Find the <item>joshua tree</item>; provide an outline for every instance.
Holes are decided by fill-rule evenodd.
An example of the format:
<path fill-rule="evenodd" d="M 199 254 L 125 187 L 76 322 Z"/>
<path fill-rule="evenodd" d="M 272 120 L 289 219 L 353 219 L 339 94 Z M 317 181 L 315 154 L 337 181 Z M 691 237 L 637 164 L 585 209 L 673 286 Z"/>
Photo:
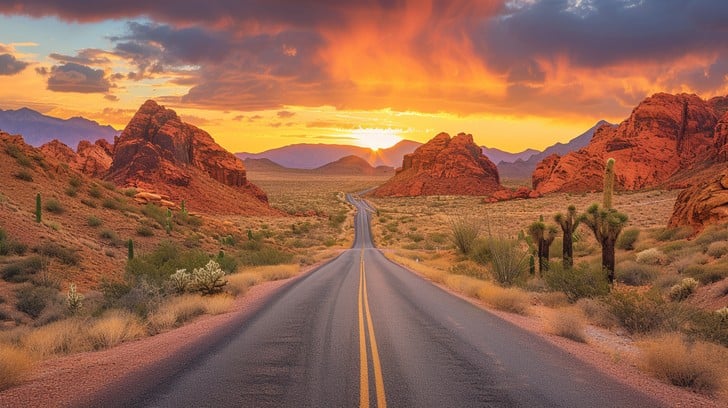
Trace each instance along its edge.
<path fill-rule="evenodd" d="M 580 222 L 579 218 L 576 213 L 576 209 L 574 205 L 570 205 L 567 210 L 566 214 L 559 213 L 554 218 L 561 228 L 563 232 L 563 264 L 565 268 L 571 268 L 573 265 L 573 235 Z"/>
<path fill-rule="evenodd" d="M 586 213 L 581 216 L 580 220 L 592 230 L 596 239 L 600 244 L 602 248 L 602 268 L 607 271 L 608 282 L 612 284 L 614 280 L 615 262 L 615 244 L 618 237 L 627 222 L 628 216 L 617 211 L 611 207 L 614 179 L 614 159 L 608 159 L 605 173 L 604 196 L 604 208 L 600 208 L 598 204 L 594 204 L 588 208 Z"/>
<path fill-rule="evenodd" d="M 40 193 L 37 193 L 36 198 L 36 205 L 35 212 L 36 222 L 39 223 L 41 222 L 42 214 L 41 196 Z"/>
<path fill-rule="evenodd" d="M 551 225 L 547 226 L 544 222 L 538 221 L 530 225 L 528 229 L 529 234 L 532 238 L 536 246 L 539 260 L 539 274 L 543 276 L 543 272 L 549 269 L 548 261 L 549 257 L 550 246 L 557 234 L 557 230 L 555 226 Z"/>

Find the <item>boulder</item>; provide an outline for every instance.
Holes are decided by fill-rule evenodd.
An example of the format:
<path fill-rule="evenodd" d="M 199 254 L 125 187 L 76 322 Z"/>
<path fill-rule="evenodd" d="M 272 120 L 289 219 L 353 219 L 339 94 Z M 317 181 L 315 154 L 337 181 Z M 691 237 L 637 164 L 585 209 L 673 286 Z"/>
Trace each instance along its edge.
<path fill-rule="evenodd" d="M 673 213 L 669 221 L 669 226 L 673 227 L 682 226 L 691 226 L 700 231 L 705 225 L 728 222 L 728 168 L 709 180 L 685 189 L 679 194 L 674 207 Z"/>

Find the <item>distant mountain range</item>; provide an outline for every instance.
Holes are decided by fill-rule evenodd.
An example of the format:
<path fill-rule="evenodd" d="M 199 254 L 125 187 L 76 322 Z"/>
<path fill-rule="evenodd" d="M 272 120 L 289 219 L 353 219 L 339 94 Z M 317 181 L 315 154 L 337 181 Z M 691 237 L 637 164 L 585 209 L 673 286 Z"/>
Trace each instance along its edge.
<path fill-rule="evenodd" d="M 108 125 L 104 126 L 96 122 L 80 117 L 75 117 L 68 119 L 61 119 L 45 115 L 28 108 L 23 108 L 16 110 L 0 110 L 0 129 L 11 134 L 18 134 L 22 135 L 26 143 L 37 147 L 50 141 L 56 139 L 75 149 L 80 141 L 85 140 L 92 142 L 99 139 L 105 139 L 113 144 L 114 139 L 120 132 Z"/>
<path fill-rule="evenodd" d="M 538 152 L 524 159 L 520 158 L 511 162 L 502 161 L 498 163 L 498 168 L 500 177 L 517 179 L 530 178 L 536 168 L 537 164 L 550 155 L 555 154 L 562 156 L 570 152 L 575 151 L 587 146 L 591 140 L 596 129 L 602 125 L 610 123 L 603 120 L 601 120 L 592 127 L 580 135 L 566 143 L 557 143 L 548 147 L 542 152 Z"/>
<path fill-rule="evenodd" d="M 249 173 L 262 172 L 297 173 L 328 175 L 373 175 L 380 176 L 395 175 L 394 167 L 382 165 L 375 167 L 361 157 L 353 155 L 349 155 L 319 167 L 312 169 L 295 169 L 282 166 L 268 159 L 261 159 L 249 158 L 244 160 L 246 168 Z"/>

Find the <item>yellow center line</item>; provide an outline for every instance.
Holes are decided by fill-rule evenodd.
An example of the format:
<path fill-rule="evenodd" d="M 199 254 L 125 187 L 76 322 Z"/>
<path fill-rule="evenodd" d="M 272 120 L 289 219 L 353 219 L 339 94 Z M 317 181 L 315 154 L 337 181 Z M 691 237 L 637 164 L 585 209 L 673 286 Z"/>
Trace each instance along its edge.
<path fill-rule="evenodd" d="M 358 318 L 359 326 L 360 366 L 360 407 L 365 408 L 369 408 L 369 393 L 368 364 L 366 344 L 364 323 L 363 314 L 362 300 L 363 278 L 362 267 L 360 264 L 360 276 L 358 298 Z"/>
<path fill-rule="evenodd" d="M 360 365 L 361 369 L 360 386 L 360 407 L 369 407 L 369 391 L 368 362 L 363 318 L 364 310 L 366 313 L 367 327 L 369 335 L 374 372 L 377 407 L 386 408 L 386 398 L 379 354 L 370 311 L 366 286 L 366 277 L 364 264 L 363 247 L 362 248 L 360 260 L 359 317 L 360 343 Z M 362 309 L 362 298 L 364 307 Z"/>

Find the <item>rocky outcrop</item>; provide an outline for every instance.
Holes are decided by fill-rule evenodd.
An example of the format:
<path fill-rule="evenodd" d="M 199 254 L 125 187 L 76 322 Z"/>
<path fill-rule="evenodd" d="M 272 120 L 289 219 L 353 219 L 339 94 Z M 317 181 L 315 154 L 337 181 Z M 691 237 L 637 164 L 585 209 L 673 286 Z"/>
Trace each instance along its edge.
<path fill-rule="evenodd" d="M 250 214 L 275 212 L 268 207 L 265 193 L 247 180 L 243 162 L 217 144 L 208 133 L 192 125 L 182 122 L 175 112 L 149 100 L 142 105 L 115 143 L 113 159 L 107 178 L 120 185 L 137 187 L 169 196 L 172 201 L 187 200 L 189 207 L 198 211 L 212 211 L 225 213 Z"/>
<path fill-rule="evenodd" d="M 669 225 L 673 227 L 686 225 L 691 226 L 698 230 L 709 224 L 728 222 L 728 169 L 725 169 L 711 180 L 688 188 L 684 190 L 679 194 L 675 204 L 673 213 L 669 221 Z"/>
<path fill-rule="evenodd" d="M 103 178 L 111 167 L 113 147 L 104 139 L 99 139 L 93 144 L 87 141 L 80 141 L 76 152 L 66 145 L 58 140 L 54 139 L 39 148 L 43 155 L 60 163 L 65 163 L 70 168 L 96 178 Z"/>
<path fill-rule="evenodd" d="M 635 108 L 629 118 L 617 126 L 603 125 L 598 128 L 588 146 L 584 148 L 561 157 L 549 157 L 539 164 L 532 178 L 534 189 L 542 194 L 559 191 L 581 192 L 601 189 L 604 164 L 608 158 L 615 158 L 616 187 L 623 190 L 635 190 L 667 185 L 675 175 L 719 160 L 721 148 L 725 146 L 724 136 L 718 135 L 726 133 L 720 119 L 725 113 L 726 104 L 724 98 L 715 98 L 710 101 L 705 101 L 695 95 L 682 94 L 674 95 L 660 93 L 646 99 Z"/>
<path fill-rule="evenodd" d="M 481 148 L 474 143 L 471 135 L 462 133 L 452 138 L 446 133 L 440 133 L 427 143 L 417 148 L 413 153 L 405 155 L 403 159 L 403 164 L 394 177 L 371 193 L 375 196 L 463 195 L 490 195 L 503 189 L 499 182 L 499 178 L 496 166 L 488 158 L 483 155 Z"/>
<path fill-rule="evenodd" d="M 40 146 L 39 149 L 44 156 L 60 163 L 66 163 L 71 166 L 75 163 L 77 156 L 75 152 L 68 146 L 56 139 L 55 139 Z"/>

